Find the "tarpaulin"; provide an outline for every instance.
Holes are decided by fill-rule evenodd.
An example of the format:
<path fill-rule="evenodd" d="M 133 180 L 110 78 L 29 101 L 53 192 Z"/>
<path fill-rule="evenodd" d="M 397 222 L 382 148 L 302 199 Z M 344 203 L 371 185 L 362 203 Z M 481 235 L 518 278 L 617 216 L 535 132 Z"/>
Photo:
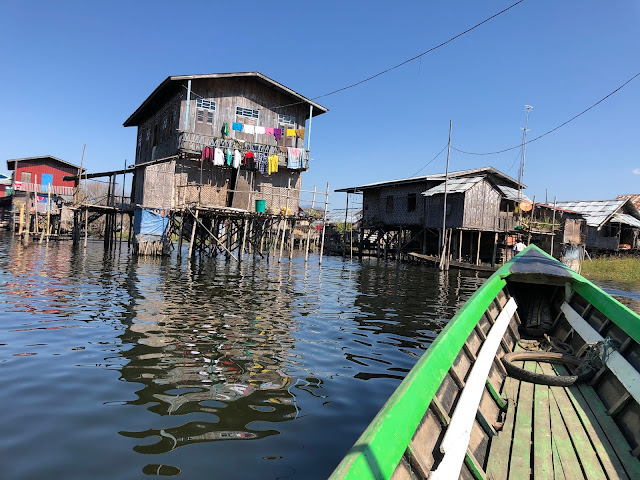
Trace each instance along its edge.
<path fill-rule="evenodd" d="M 164 211 L 158 211 L 143 209 L 136 209 L 134 212 L 134 231 L 138 241 L 153 241 L 164 240 L 166 235 L 169 220 Z"/>

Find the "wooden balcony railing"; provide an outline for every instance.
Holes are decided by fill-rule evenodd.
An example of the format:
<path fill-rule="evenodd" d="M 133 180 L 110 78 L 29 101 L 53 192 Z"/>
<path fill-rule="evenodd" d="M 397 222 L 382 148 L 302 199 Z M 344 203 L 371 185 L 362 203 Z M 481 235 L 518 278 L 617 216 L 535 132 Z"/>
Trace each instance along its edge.
<path fill-rule="evenodd" d="M 241 147 L 245 150 L 250 150 L 256 153 L 264 153 L 268 155 L 279 153 L 279 146 L 248 142 L 241 142 L 232 138 L 224 138 L 191 132 L 179 131 L 178 146 L 180 150 L 197 153 L 202 152 L 204 146 L 223 148 L 230 148 L 232 149 Z M 304 156 L 308 166 L 309 155 L 309 151 L 304 149 Z"/>
<path fill-rule="evenodd" d="M 49 192 L 54 195 L 69 196 L 73 196 L 74 192 L 74 187 L 68 186 L 44 185 L 34 183 L 20 182 L 15 182 L 14 189 L 15 191 L 19 191 L 41 193 L 47 194 Z"/>

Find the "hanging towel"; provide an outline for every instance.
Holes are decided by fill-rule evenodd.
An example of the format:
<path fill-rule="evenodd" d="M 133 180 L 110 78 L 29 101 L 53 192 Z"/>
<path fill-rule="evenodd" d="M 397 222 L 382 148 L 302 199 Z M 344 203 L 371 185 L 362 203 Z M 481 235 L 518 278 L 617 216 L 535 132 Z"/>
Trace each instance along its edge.
<path fill-rule="evenodd" d="M 270 174 L 269 173 L 269 161 L 265 153 L 260 152 L 259 154 L 258 152 L 257 164 L 257 168 L 261 174 L 266 175 Z"/>
<path fill-rule="evenodd" d="M 296 135 L 296 130 L 294 129 L 287 129 L 286 132 L 286 136 L 289 137 L 295 137 Z"/>
<path fill-rule="evenodd" d="M 240 151 L 236 149 L 234 152 L 233 165 L 232 163 L 233 168 L 239 168 L 241 161 L 242 157 Z"/>
<path fill-rule="evenodd" d="M 255 133 L 258 134 L 265 134 L 265 127 L 260 126 L 256 126 L 255 129 Z"/>
<path fill-rule="evenodd" d="M 213 163 L 216 166 L 220 166 L 224 165 L 224 156 L 223 151 L 219 148 L 215 148 L 214 154 Z"/>
<path fill-rule="evenodd" d="M 305 136 L 305 129 L 297 129 L 295 130 L 297 138 L 304 138 Z"/>
<path fill-rule="evenodd" d="M 221 130 L 221 134 L 223 138 L 229 135 L 229 126 L 227 122 L 225 122 L 222 127 Z"/>
<path fill-rule="evenodd" d="M 231 149 L 227 149 L 226 152 L 226 165 L 230 166 L 232 162 L 232 153 Z"/>
<path fill-rule="evenodd" d="M 203 147 L 201 159 L 202 162 L 204 162 L 207 156 L 207 151 L 208 147 Z"/>
<path fill-rule="evenodd" d="M 282 129 L 278 128 L 274 128 L 274 135 L 276 139 L 276 140 L 280 140 L 282 136 L 283 132 Z"/>
<path fill-rule="evenodd" d="M 288 147 L 287 168 L 292 169 L 306 169 L 306 161 L 304 153 L 305 153 L 304 149 L 298 148 L 294 148 Z"/>
<path fill-rule="evenodd" d="M 266 127 L 265 130 L 265 134 L 270 135 L 274 135 L 274 128 L 268 127 Z"/>
<path fill-rule="evenodd" d="M 253 125 L 247 125 L 245 124 L 243 128 L 244 133 L 250 134 L 254 134 L 255 132 L 255 128 L 257 128 Z"/>
<path fill-rule="evenodd" d="M 233 130 L 237 131 L 242 132 L 243 128 L 243 124 L 242 123 L 234 122 L 232 126 Z"/>

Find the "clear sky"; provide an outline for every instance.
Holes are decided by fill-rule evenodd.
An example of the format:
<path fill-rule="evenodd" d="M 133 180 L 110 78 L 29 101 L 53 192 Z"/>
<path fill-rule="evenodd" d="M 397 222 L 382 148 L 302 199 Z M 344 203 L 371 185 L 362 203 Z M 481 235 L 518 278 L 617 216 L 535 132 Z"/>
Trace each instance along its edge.
<path fill-rule="evenodd" d="M 123 128 L 122 123 L 167 75 L 258 71 L 310 98 L 315 97 L 365 78 L 422 52 L 463 31 L 517 1 L 424 1 L 204 2 L 133 1 L 87 2 L 35 2 L 0 0 L 0 171 L 6 172 L 5 159 L 50 154 L 79 165 L 83 144 L 87 144 L 85 164 L 89 171 L 116 169 L 135 158 L 135 127 Z M 526 104 L 534 106 L 529 119 L 530 139 L 575 116 L 640 71 L 640 3 L 628 0 L 526 0 L 513 9 L 430 54 L 360 86 L 316 101 L 331 110 L 312 121 L 311 168 L 303 177 L 303 187 L 338 188 L 413 176 L 447 144 L 449 120 L 453 121 L 453 147 L 483 153 L 520 144 Z M 609 99 L 562 129 L 528 146 L 524 181 L 529 197 L 569 200 L 612 198 L 622 193 L 640 193 L 640 140 L 638 116 L 640 76 Z M 452 151 L 450 170 L 492 166 L 517 178 L 519 150 L 479 158 Z M 444 172 L 446 158 L 443 154 L 419 174 Z M 343 197 L 332 198 L 332 207 L 343 207 Z"/>

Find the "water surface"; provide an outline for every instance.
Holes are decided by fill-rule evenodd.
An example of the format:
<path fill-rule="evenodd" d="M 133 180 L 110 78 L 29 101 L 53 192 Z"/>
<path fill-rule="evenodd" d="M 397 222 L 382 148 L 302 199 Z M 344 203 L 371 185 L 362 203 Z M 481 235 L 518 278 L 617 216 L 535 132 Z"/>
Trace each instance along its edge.
<path fill-rule="evenodd" d="M 0 365 L 3 434 L 0 438 L 0 478 L 131 479 L 176 475 L 180 478 L 326 478 L 455 311 L 482 283 L 487 276 L 453 270 L 447 274 L 429 268 L 375 260 L 351 261 L 326 256 L 321 269 L 314 255 L 306 267 L 301 257 L 281 264 L 247 260 L 242 264 L 206 259 L 182 263 L 173 256 L 165 259 L 131 258 L 126 249 L 104 254 L 101 242 L 89 242 L 88 250 L 73 248 L 69 243 L 31 244 L 25 248 L 8 233 L 0 233 Z"/>

